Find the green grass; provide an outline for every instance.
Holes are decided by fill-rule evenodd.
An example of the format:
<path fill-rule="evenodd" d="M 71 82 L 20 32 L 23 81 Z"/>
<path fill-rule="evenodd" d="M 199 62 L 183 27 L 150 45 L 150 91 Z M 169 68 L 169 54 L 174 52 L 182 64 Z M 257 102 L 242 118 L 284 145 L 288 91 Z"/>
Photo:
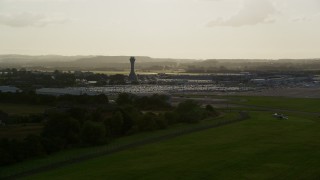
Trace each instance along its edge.
<path fill-rule="evenodd" d="M 10 115 L 24 115 L 35 114 L 42 113 L 49 107 L 45 106 L 41 106 L 24 104 L 16 104 L 4 103 L 0 103 L 0 110 L 5 112 L 9 114 Z"/>
<path fill-rule="evenodd" d="M 256 112 L 258 113 L 251 113 L 252 118 L 246 121 L 179 137 L 169 140 L 132 149 L 106 156 L 71 165 L 35 175 L 23 179 L 141 179 L 242 179 L 320 179 L 320 118 L 311 116 L 290 116 L 289 120 L 279 120 L 272 118 L 271 113 Z"/>
<path fill-rule="evenodd" d="M 320 112 L 320 99 L 297 98 L 276 97 L 246 96 L 240 96 L 236 97 L 230 97 L 231 101 L 236 104 L 252 105 L 257 106 L 264 106 L 274 108 L 284 109 L 301 111 L 312 112 Z"/>
<path fill-rule="evenodd" d="M 167 134 L 171 134 L 175 132 L 194 128 L 200 126 L 215 124 L 218 122 L 222 122 L 238 118 L 238 113 L 229 113 L 217 118 L 210 118 L 202 121 L 198 124 L 178 124 L 171 126 L 167 129 L 150 132 L 141 133 L 117 139 L 109 144 L 104 146 L 91 147 L 87 148 L 80 148 L 72 149 L 60 152 L 49 156 L 38 158 L 8 166 L 0 168 L 0 178 L 10 175 L 30 170 L 54 163 L 63 161 L 77 157 L 102 151 L 104 151 L 115 146 L 119 146 L 129 144 L 141 140 L 155 137 L 159 137 Z"/>
<path fill-rule="evenodd" d="M 223 99 L 227 99 L 229 100 L 229 104 L 242 105 L 260 106 L 263 107 L 276 108 L 288 110 L 293 110 L 309 112 L 319 112 L 320 114 L 320 99 L 302 98 L 297 98 L 281 97 L 249 96 L 225 96 L 211 95 L 213 96 L 207 95 L 188 95 L 185 97 L 196 98 L 202 98 Z"/>

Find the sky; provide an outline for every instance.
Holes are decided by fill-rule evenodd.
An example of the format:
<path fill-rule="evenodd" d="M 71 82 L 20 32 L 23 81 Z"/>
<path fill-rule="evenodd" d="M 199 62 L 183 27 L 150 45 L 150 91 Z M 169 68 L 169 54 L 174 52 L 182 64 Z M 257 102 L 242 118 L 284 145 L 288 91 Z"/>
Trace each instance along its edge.
<path fill-rule="evenodd" d="M 0 0 L 0 54 L 11 54 L 44 55 L 50 54 L 63 55 L 112 55 L 145 56 L 165 58 L 211 59 L 230 58 L 270 59 L 291 58 L 320 58 L 320 0 Z"/>

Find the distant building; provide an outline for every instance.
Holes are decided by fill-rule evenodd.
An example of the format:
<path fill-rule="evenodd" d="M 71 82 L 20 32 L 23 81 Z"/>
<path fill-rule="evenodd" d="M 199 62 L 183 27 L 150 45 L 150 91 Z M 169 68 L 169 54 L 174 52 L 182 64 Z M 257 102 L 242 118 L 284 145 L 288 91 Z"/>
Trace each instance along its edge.
<path fill-rule="evenodd" d="M 131 83 L 134 82 L 138 82 L 138 79 L 136 74 L 135 73 L 135 66 L 134 68 L 135 62 L 135 57 L 131 57 L 130 60 L 131 66 L 131 70 L 129 76 L 129 80 Z"/>
<path fill-rule="evenodd" d="M 73 88 L 69 87 L 70 88 L 44 88 L 38 89 L 36 90 L 36 94 L 47 95 L 57 96 L 66 95 L 85 95 L 83 94 L 90 95 L 97 95 L 102 94 L 102 93 L 98 91 L 94 91 L 87 88 L 80 87 L 76 88 L 78 87 Z"/>
<path fill-rule="evenodd" d="M 59 96 L 62 95 L 82 95 L 83 93 L 82 89 L 76 88 L 41 88 L 36 90 L 36 94 L 47 95 Z"/>
<path fill-rule="evenodd" d="M 12 93 L 21 92 L 21 89 L 17 88 L 18 87 L 6 86 L 0 86 L 0 92 L 4 92 L 5 93 L 9 92 Z"/>
<path fill-rule="evenodd" d="M 253 79 L 250 81 L 256 84 L 266 84 L 267 82 L 267 80 L 265 79 Z"/>

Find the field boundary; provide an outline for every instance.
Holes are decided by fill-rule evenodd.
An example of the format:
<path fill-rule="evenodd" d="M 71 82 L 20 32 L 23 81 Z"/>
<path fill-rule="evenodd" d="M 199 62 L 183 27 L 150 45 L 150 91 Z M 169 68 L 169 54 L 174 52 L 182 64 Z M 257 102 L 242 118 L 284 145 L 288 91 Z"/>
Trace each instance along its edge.
<path fill-rule="evenodd" d="M 144 139 L 138 141 L 123 145 L 118 146 L 114 144 L 111 148 L 105 149 L 101 151 L 88 154 L 62 161 L 53 163 L 48 165 L 46 165 L 30 170 L 11 175 L 4 177 L 0 177 L 3 179 L 15 179 L 27 176 L 58 168 L 64 166 L 85 161 L 91 159 L 106 155 L 109 155 L 115 153 L 133 148 L 158 142 L 170 139 L 184 135 L 190 134 L 192 133 L 219 127 L 226 125 L 235 123 L 249 119 L 250 117 L 248 113 L 244 111 L 239 111 L 239 117 L 235 119 L 224 121 L 222 122 L 220 121 L 215 124 L 205 125 L 193 128 L 185 129 L 180 129 L 175 132 L 157 137 L 155 137 Z"/>

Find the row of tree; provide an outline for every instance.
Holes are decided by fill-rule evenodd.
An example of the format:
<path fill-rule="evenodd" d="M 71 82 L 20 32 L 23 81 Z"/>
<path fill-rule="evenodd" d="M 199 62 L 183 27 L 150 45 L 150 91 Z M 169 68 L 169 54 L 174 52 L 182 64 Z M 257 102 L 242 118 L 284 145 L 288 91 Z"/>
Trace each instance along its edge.
<path fill-rule="evenodd" d="M 139 97 L 127 94 L 121 94 L 117 100 L 118 104 L 111 108 L 110 106 L 97 108 L 77 107 L 69 108 L 62 111 L 58 109 L 42 116 L 37 116 L 37 118 L 41 117 L 44 124 L 43 132 L 39 135 L 30 135 L 22 141 L 3 139 L 0 142 L 0 165 L 7 165 L 37 156 L 49 155 L 49 154 L 69 148 L 74 147 L 91 146 L 101 144 L 105 144 L 116 138 L 130 135 L 141 132 L 164 129 L 173 124 L 180 123 L 196 123 L 208 117 L 217 116 L 218 112 L 212 107 L 208 105 L 206 108 L 202 108 L 199 104 L 193 101 L 189 100 L 181 103 L 175 108 L 168 109 L 160 113 L 156 113 L 151 111 L 141 111 L 147 107 L 148 103 L 154 104 L 153 108 L 163 109 L 168 107 L 167 101 L 168 97 L 159 95 L 155 95 L 148 97 Z M 131 101 L 123 101 L 123 99 L 128 99 Z M 156 103 L 151 103 L 153 99 Z"/>
<path fill-rule="evenodd" d="M 81 95 L 76 95 L 78 96 L 72 95 L 53 96 L 49 95 L 41 95 L 31 92 L 27 93 L 23 92 L 21 93 L 0 93 L 0 102 L 3 103 L 24 104 L 48 105 L 57 105 L 62 103 L 71 104 L 108 104 L 108 98 L 107 96 L 103 94 L 93 96 L 85 95 L 87 94 Z"/>
<path fill-rule="evenodd" d="M 96 83 L 90 85 L 98 86 L 102 86 L 110 84 L 110 85 L 119 84 L 126 84 L 127 76 L 121 74 L 111 75 L 87 72 L 78 72 L 80 71 L 73 72 L 67 71 L 69 72 L 64 72 L 56 70 L 52 73 L 48 72 L 32 71 L 28 71 L 25 69 L 19 69 L 12 68 L 14 69 L 0 69 L 0 85 L 6 85 L 15 86 L 20 88 L 26 91 L 30 91 L 40 87 L 50 87 L 55 88 L 62 87 L 66 87 L 83 86 L 83 84 L 79 83 L 79 80 L 84 81 L 95 81 Z"/>
<path fill-rule="evenodd" d="M 140 109 L 147 110 L 151 110 L 155 109 L 157 110 L 162 109 L 166 109 L 171 108 L 170 101 L 170 97 L 166 95 L 153 94 L 152 96 L 138 96 L 133 94 L 123 93 L 121 94 L 119 94 L 118 99 L 117 97 L 116 103 L 121 106 L 126 105 L 131 105 L 139 108 Z"/>

